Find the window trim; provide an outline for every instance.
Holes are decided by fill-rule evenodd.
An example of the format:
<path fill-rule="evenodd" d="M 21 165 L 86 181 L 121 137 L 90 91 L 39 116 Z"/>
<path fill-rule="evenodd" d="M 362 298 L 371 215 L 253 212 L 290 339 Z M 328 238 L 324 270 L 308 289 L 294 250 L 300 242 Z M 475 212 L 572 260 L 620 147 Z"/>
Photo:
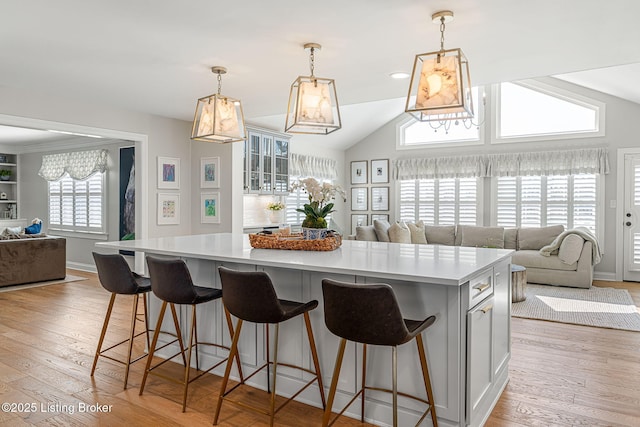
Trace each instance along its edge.
<path fill-rule="evenodd" d="M 57 235 L 64 236 L 81 238 L 99 240 L 108 240 L 106 205 L 108 198 L 106 172 L 97 172 L 101 177 L 102 184 L 101 201 L 101 221 L 102 225 L 99 230 L 95 228 L 90 229 L 87 227 L 79 228 L 49 223 L 49 231 L 55 231 Z M 50 203 L 51 195 L 49 187 L 49 183 L 47 183 L 47 210 L 50 219 L 51 208 Z M 64 178 L 69 178 L 69 175 L 65 173 Z M 76 181 L 73 177 L 72 181 Z"/>
<path fill-rule="evenodd" d="M 519 81 L 508 82 L 549 96 L 594 110 L 596 114 L 597 131 L 575 131 L 560 133 L 554 133 L 538 134 L 527 136 L 514 136 L 504 137 L 500 135 L 501 121 L 501 83 L 494 84 L 491 88 L 491 111 L 493 119 L 491 122 L 491 144 L 521 143 L 584 138 L 601 137 L 605 137 L 605 130 L 606 104 L 600 101 L 554 86 L 535 80 L 528 79 Z"/>

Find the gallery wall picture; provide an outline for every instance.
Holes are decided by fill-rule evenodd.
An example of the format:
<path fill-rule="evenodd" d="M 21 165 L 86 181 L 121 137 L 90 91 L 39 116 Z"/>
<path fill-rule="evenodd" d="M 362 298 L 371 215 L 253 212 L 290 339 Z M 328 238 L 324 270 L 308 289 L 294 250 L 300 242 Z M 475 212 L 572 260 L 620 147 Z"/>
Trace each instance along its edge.
<path fill-rule="evenodd" d="M 160 157 L 159 155 L 157 169 L 158 169 L 157 182 L 158 180 L 157 187 L 160 189 L 180 189 L 180 158 Z"/>
<path fill-rule="evenodd" d="M 119 151 L 119 240 L 135 240 L 135 234 L 135 147 L 121 147 Z M 133 255 L 133 251 L 119 251 L 124 255 Z"/>
<path fill-rule="evenodd" d="M 367 184 L 367 160 L 363 161 L 351 161 L 351 184 Z"/>
<path fill-rule="evenodd" d="M 157 221 L 158 225 L 175 225 L 180 223 L 180 195 L 177 193 L 158 193 L 157 216 Z"/>
<path fill-rule="evenodd" d="M 371 187 L 371 211 L 389 211 L 389 187 Z"/>
<path fill-rule="evenodd" d="M 371 221 L 372 223 L 376 220 L 389 222 L 389 214 L 372 214 L 371 217 Z"/>
<path fill-rule="evenodd" d="M 351 211 L 366 211 L 368 208 L 368 188 L 364 187 L 351 188 Z"/>
<path fill-rule="evenodd" d="M 380 159 L 378 160 L 371 160 L 371 184 L 380 183 L 389 183 L 389 159 Z"/>
<path fill-rule="evenodd" d="M 212 192 L 210 193 L 201 193 L 200 203 L 201 215 L 201 223 L 220 223 L 220 192 Z"/>
<path fill-rule="evenodd" d="M 200 173 L 200 188 L 220 188 L 220 157 L 208 157 L 206 158 L 201 158 Z"/>
<path fill-rule="evenodd" d="M 355 234 L 356 232 L 356 227 L 362 226 L 366 226 L 368 221 L 368 215 L 366 214 L 352 214 L 351 217 L 351 234 Z"/>

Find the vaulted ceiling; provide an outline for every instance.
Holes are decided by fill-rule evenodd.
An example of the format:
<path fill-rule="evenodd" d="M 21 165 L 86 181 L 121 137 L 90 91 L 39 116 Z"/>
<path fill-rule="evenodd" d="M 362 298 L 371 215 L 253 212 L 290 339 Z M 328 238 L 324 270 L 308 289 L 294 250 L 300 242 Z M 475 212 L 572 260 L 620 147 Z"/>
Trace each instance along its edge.
<path fill-rule="evenodd" d="M 533 2 L 498 0 L 404 0 L 246 1 L 192 0 L 185 2 L 165 0 L 143 1 L 115 0 L 96 2 L 76 0 L 4 2 L 2 6 L 0 85 L 105 104 L 114 107 L 191 121 L 197 98 L 216 92 L 216 81 L 209 68 L 214 65 L 226 66 L 230 72 L 223 77 L 222 93 L 242 99 L 247 121 L 283 129 L 290 84 L 299 75 L 309 75 L 308 54 L 301 46 L 306 42 L 318 42 L 324 47 L 316 56 L 316 76 L 335 78 L 339 100 L 344 109 L 343 129 L 323 141 L 339 148 L 351 145 L 404 110 L 401 99 L 406 95 L 409 80 L 392 80 L 388 73 L 399 71 L 410 72 L 415 54 L 439 49 L 439 27 L 431 23 L 430 15 L 438 10 L 452 9 L 456 19 L 446 27 L 445 48 L 461 47 L 469 59 L 473 85 L 560 74 L 569 81 L 588 86 L 592 81 L 598 87 L 612 90 L 615 95 L 640 101 L 640 92 L 634 93 L 610 73 L 595 71 L 609 66 L 627 80 L 638 81 L 640 27 L 636 21 L 640 13 L 640 2 L 629 0 L 540 0 Z"/>

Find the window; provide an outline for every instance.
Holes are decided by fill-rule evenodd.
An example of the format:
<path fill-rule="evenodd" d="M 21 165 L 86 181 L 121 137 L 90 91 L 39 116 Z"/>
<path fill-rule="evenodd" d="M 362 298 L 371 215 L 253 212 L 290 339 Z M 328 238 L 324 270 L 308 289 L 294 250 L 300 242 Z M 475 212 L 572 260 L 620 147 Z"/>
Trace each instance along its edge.
<path fill-rule="evenodd" d="M 566 228 L 585 227 L 597 235 L 599 229 L 600 207 L 599 174 L 580 174 L 579 175 L 503 177 L 494 178 L 494 192 L 496 199 L 494 217 L 494 223 L 499 226 L 512 227 L 534 227 L 561 224 Z"/>
<path fill-rule="evenodd" d="M 497 131 L 496 140 L 528 140 L 553 139 L 592 136 L 600 136 L 604 134 L 604 104 L 554 87 L 547 86 L 538 82 L 520 82 L 516 83 L 503 83 L 499 85 L 498 100 L 496 104 Z"/>
<path fill-rule="evenodd" d="M 446 126 L 435 128 L 437 123 L 431 122 L 420 122 L 411 117 L 398 125 L 397 146 L 398 149 L 418 148 L 423 148 L 428 145 L 435 145 L 439 146 L 448 145 L 460 145 L 481 144 L 481 133 L 477 126 L 468 121 L 464 123 L 460 122 L 449 121 Z M 473 105 L 475 116 L 473 123 L 479 123 L 478 117 L 484 117 L 484 111 L 479 109 L 485 107 L 478 102 L 479 92 L 478 87 L 472 88 L 473 98 Z"/>
<path fill-rule="evenodd" d="M 453 178 L 449 179 L 433 179 L 399 180 L 399 220 L 413 222 L 422 220 L 429 225 L 448 225 L 459 224 L 476 225 L 481 223 L 480 214 L 481 208 L 478 202 L 482 199 L 479 194 L 478 178 Z"/>
<path fill-rule="evenodd" d="M 49 220 L 51 229 L 87 233 L 105 233 L 104 208 L 104 173 L 96 173 L 85 180 L 75 180 L 66 174 L 57 181 L 49 181 Z"/>

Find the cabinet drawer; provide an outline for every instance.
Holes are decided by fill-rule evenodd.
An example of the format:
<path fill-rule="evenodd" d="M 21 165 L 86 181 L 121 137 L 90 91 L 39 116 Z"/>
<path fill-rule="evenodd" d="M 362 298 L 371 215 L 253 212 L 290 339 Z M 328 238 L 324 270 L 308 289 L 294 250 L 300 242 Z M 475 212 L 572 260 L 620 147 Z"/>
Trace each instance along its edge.
<path fill-rule="evenodd" d="M 470 280 L 469 285 L 469 303 L 468 308 L 470 309 L 474 307 L 488 296 L 493 293 L 493 269 L 487 269 Z"/>

